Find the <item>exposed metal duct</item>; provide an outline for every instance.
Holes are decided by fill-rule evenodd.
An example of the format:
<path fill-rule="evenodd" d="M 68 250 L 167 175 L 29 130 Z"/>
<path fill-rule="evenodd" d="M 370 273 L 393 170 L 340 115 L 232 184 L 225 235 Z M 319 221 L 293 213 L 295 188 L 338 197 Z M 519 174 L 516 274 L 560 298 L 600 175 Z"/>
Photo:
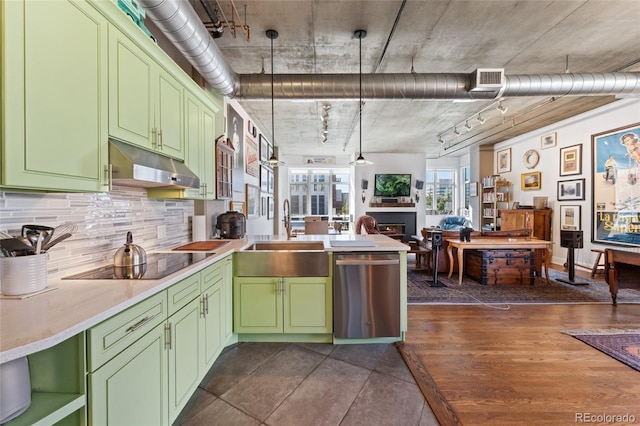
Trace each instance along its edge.
<path fill-rule="evenodd" d="M 624 93 L 640 93 L 640 73 L 615 73 L 604 73 L 521 75 L 505 76 L 505 86 L 500 90 L 490 91 L 471 91 L 473 84 L 473 75 L 460 73 L 404 74 L 371 74 L 362 76 L 363 96 L 368 99 L 394 99 L 473 100 L 506 97 L 581 95 L 610 95 Z M 137 0 L 146 10 L 147 15 L 200 73 L 214 89 L 227 96 L 248 99 L 271 99 L 271 75 L 255 74 L 238 76 L 225 61 L 219 49 L 188 1 L 172 0 Z M 359 74 L 282 74 L 274 76 L 274 99 L 359 99 Z"/>
<path fill-rule="evenodd" d="M 145 9 L 147 15 L 185 57 L 198 71 L 212 87 L 224 95 L 233 97 L 238 89 L 238 76 L 230 67 L 224 59 L 219 49 L 195 11 L 188 1 L 170 0 L 137 0 Z"/>
<path fill-rule="evenodd" d="M 527 75 L 516 75 L 506 76 L 506 83 L 505 88 L 501 95 L 505 97 L 540 96 L 579 95 L 613 95 L 621 93 L 640 93 L 640 73 L 617 73 L 579 73 Z"/>
<path fill-rule="evenodd" d="M 408 74 L 362 74 L 362 84 L 363 98 L 372 99 L 494 99 L 497 94 L 497 90 L 492 92 L 469 92 L 469 74 L 443 73 L 425 74 L 412 73 Z M 274 97 L 281 99 L 359 99 L 359 74 L 318 74 L 314 75 L 306 74 L 275 74 L 274 79 Z M 265 99 L 270 97 L 270 76 L 263 74 L 240 75 L 240 89 L 237 96 L 244 99 Z"/>
<path fill-rule="evenodd" d="M 505 76 L 505 85 L 503 91 L 470 92 L 471 75 L 448 73 L 422 74 L 412 73 L 410 74 L 375 74 L 363 75 L 363 96 L 368 99 L 430 99 L 434 100 L 481 99 L 494 99 L 498 97 L 554 96 L 569 95 L 610 95 L 624 93 L 640 93 L 640 73 L 602 73 L 523 75 Z M 274 97 L 278 99 L 358 99 L 358 74 L 326 74 L 318 75 L 296 74 L 274 75 L 275 92 Z M 270 77 L 262 74 L 240 75 L 240 90 L 236 96 L 246 99 L 266 99 L 270 97 Z"/>

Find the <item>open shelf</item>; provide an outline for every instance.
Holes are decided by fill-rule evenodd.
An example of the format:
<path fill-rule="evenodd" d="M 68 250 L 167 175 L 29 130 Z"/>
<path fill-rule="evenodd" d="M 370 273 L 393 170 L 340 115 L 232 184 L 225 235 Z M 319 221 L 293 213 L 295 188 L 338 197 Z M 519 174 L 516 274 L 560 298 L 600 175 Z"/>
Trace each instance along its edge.
<path fill-rule="evenodd" d="M 31 398 L 32 398 L 31 404 L 27 410 L 10 423 L 11 426 L 22 425 L 50 425 L 60 421 L 85 406 L 85 395 L 81 394 L 42 392 L 32 392 Z"/>

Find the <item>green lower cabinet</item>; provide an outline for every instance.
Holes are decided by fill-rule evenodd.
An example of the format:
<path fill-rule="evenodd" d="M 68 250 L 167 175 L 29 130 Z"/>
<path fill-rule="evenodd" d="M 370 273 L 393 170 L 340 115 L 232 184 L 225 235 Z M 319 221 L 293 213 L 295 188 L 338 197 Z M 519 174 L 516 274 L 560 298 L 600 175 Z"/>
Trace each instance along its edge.
<path fill-rule="evenodd" d="M 89 425 L 145 425 L 156 426 L 169 424 L 167 404 L 169 400 L 169 384 L 167 366 L 167 353 L 165 347 L 165 323 L 161 323 L 114 358 L 94 372 L 90 373 L 88 381 L 90 394 L 89 403 Z"/>
<path fill-rule="evenodd" d="M 223 339 L 223 330 L 225 309 L 223 309 L 224 298 L 223 293 L 222 281 L 218 281 L 217 283 L 207 289 L 201 296 L 202 314 L 199 328 L 200 374 L 204 375 L 213 364 L 218 356 L 221 352 L 224 344 Z"/>
<path fill-rule="evenodd" d="M 223 345 L 228 345 L 233 335 L 233 256 L 227 256 L 223 261 L 223 287 L 224 291 L 223 293 L 224 297 L 223 306 L 225 308 L 224 313 L 223 340 Z"/>
<path fill-rule="evenodd" d="M 332 332 L 332 286 L 330 277 L 298 277 L 294 278 L 266 277 L 234 277 L 234 331 L 238 333 L 259 334 L 287 333 L 298 334 L 312 334 L 319 333 L 324 334 Z"/>
<path fill-rule="evenodd" d="M 169 381 L 169 423 L 173 422 L 198 386 L 201 376 L 199 369 L 199 346 L 201 345 L 199 331 L 201 327 L 201 297 L 192 301 L 169 318 L 167 324 L 168 338 L 167 336 Z"/>

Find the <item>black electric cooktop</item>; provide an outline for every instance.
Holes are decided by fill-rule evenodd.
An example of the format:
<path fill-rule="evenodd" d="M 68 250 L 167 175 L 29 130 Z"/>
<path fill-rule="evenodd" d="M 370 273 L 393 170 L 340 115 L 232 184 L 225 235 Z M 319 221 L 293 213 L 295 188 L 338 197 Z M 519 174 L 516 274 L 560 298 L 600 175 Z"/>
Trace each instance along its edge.
<path fill-rule="evenodd" d="M 146 267 L 140 266 L 125 268 L 117 268 L 112 265 L 108 265 L 62 278 L 70 280 L 95 280 L 99 279 L 103 280 L 114 279 L 139 279 L 150 280 L 163 278 L 171 274 L 205 259 L 216 253 L 155 253 L 147 255 L 147 260 Z"/>

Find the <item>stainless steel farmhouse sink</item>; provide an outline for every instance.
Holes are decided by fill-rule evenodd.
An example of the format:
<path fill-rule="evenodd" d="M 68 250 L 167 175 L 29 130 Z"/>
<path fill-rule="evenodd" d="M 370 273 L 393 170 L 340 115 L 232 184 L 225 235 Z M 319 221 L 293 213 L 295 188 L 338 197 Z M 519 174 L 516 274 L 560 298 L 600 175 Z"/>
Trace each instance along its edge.
<path fill-rule="evenodd" d="M 329 275 L 329 255 L 324 250 L 324 244 L 320 241 L 271 241 L 255 243 L 243 250 L 234 254 L 234 268 L 236 276 L 261 277 L 316 277 Z"/>
<path fill-rule="evenodd" d="M 324 251 L 324 243 L 321 241 L 269 241 L 267 242 L 257 242 L 246 248 L 245 251 L 310 251 L 317 250 Z"/>

